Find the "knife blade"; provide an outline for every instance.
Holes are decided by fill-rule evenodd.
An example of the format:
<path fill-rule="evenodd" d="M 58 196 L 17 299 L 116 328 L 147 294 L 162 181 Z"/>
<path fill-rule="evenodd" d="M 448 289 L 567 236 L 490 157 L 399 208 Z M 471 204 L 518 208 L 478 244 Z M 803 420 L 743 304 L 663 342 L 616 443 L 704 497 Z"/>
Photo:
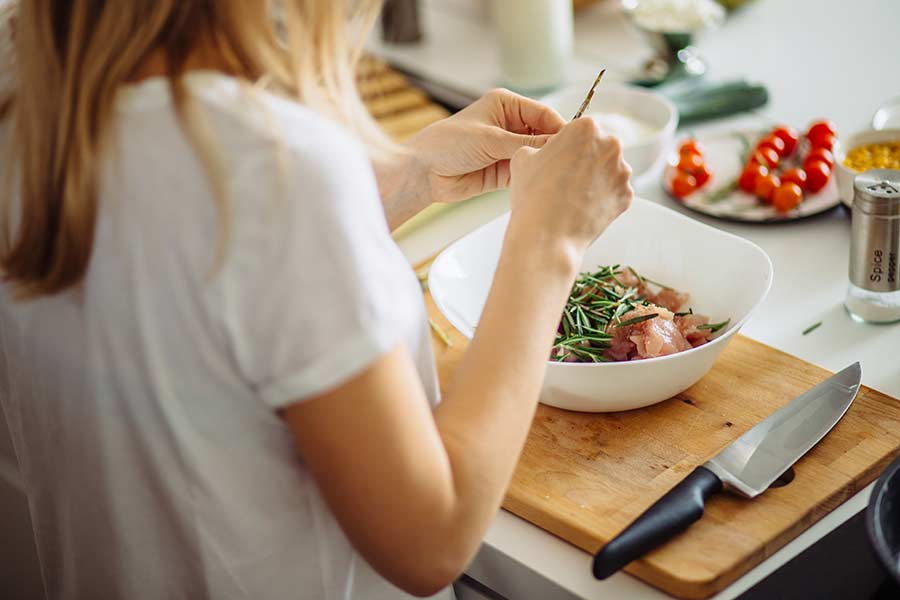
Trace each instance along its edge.
<path fill-rule="evenodd" d="M 654 504 L 618 535 L 598 551 L 593 560 L 593 573 L 596 578 L 605 579 L 628 564 L 682 532 L 703 516 L 705 500 L 724 489 L 751 498 L 763 493 L 775 480 L 813 447 L 840 421 L 857 395 L 861 381 L 861 366 L 856 362 L 796 398 L 748 431 L 706 463 L 698 467 Z"/>

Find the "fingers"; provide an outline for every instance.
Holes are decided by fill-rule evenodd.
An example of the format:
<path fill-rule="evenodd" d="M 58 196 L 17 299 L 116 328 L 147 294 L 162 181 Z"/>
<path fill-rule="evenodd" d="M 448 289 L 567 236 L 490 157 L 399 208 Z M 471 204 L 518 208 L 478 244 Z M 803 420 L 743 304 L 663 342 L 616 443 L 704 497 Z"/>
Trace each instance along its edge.
<path fill-rule="evenodd" d="M 515 173 L 523 168 L 527 169 L 527 163 L 530 162 L 530 158 L 537 154 L 539 152 L 536 148 L 529 146 L 521 146 L 515 153 L 509 162 L 509 174 L 510 180 L 515 177 Z"/>
<path fill-rule="evenodd" d="M 483 177 L 483 192 L 493 191 L 493 190 L 506 188 L 510 186 L 511 160 L 501 160 L 485 169 Z"/>
<path fill-rule="evenodd" d="M 487 150 L 491 157 L 495 161 L 510 159 L 521 148 L 541 148 L 551 139 L 551 135 L 530 135 L 513 133 L 497 128 L 491 128 L 490 132 L 486 141 Z"/>
<path fill-rule="evenodd" d="M 535 100 L 514 93 L 507 90 L 499 89 L 488 93 L 487 97 L 491 99 L 499 109 L 499 125 L 509 131 L 522 134 L 533 132 L 539 134 L 555 134 L 567 123 L 560 114 L 551 108 Z"/>

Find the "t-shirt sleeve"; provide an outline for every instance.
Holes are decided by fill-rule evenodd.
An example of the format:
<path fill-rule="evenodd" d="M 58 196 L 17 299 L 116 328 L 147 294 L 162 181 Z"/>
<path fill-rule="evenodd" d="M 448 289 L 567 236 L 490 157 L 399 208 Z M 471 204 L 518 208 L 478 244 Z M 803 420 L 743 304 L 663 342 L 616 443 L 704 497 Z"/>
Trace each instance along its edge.
<path fill-rule="evenodd" d="M 275 409 L 318 395 L 345 382 L 399 343 L 404 319 L 403 301 L 398 280 L 409 275 L 409 268 L 390 236 L 371 165 L 361 146 L 347 136 L 333 136 L 312 148 L 284 148 L 286 162 L 262 157 L 244 168 L 232 187 L 238 197 L 233 226 L 234 236 L 226 261 L 224 297 L 231 348 L 243 376 L 266 404 Z"/>

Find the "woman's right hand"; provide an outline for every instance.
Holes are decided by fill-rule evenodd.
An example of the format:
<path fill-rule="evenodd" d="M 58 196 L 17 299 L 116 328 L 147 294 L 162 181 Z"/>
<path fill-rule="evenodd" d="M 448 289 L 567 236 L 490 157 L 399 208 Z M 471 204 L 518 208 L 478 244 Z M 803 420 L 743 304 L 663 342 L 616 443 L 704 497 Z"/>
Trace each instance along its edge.
<path fill-rule="evenodd" d="M 584 251 L 606 228 L 613 221 L 629 207 L 633 196 L 633 191 L 629 183 L 632 168 L 624 161 L 621 142 L 616 138 L 602 134 L 594 119 L 584 117 L 569 123 L 540 149 L 524 147 L 515 154 L 511 163 L 512 214 L 510 228 L 529 238 L 560 243 L 580 257 Z"/>

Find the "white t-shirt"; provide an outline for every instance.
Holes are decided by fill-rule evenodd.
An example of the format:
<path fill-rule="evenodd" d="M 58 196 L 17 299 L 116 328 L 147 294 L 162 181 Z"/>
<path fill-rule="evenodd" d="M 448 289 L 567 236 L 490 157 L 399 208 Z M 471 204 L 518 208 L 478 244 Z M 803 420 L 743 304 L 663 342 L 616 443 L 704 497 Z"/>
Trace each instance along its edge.
<path fill-rule="evenodd" d="M 202 599 L 211 598 L 395 599 L 408 597 L 377 575 L 351 547 L 298 456 L 290 432 L 275 410 L 337 386 L 401 342 L 411 350 L 431 404 L 439 399 L 423 300 L 415 275 L 389 235 L 371 166 L 359 143 L 333 123 L 303 107 L 268 94 L 247 92 L 236 80 L 210 72 L 188 75 L 188 85 L 205 113 L 226 168 L 231 233 L 223 266 L 213 274 L 220 217 L 206 175 L 176 120 L 166 82 L 156 78 L 122 90 L 118 99 L 109 156 L 100 163 L 100 205 L 91 264 L 82 284 L 56 296 L 18 304 L 0 289 L 0 395 L 27 487 L 45 581 L 50 598 Z"/>

